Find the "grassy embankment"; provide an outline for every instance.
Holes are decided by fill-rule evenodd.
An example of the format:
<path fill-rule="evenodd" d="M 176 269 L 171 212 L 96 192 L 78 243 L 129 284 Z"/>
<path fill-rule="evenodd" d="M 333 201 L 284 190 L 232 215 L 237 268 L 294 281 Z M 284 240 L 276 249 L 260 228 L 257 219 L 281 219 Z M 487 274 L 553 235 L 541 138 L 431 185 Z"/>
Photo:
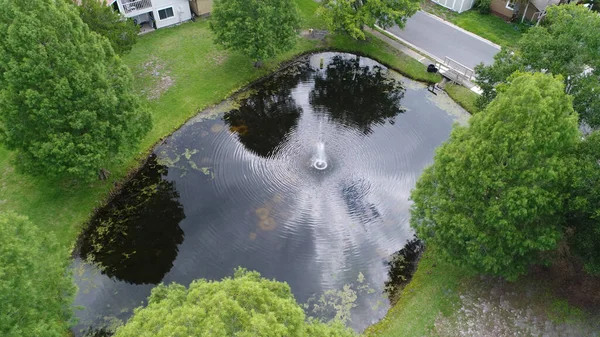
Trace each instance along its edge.
<path fill-rule="evenodd" d="M 360 53 L 378 60 L 415 79 L 436 82 L 440 77 L 427 73 L 424 66 L 402 54 L 380 41 L 372 38 L 367 42 L 357 42 L 340 35 L 332 35 L 324 41 L 301 39 L 295 49 L 267 62 L 262 69 L 254 69 L 250 60 L 238 53 L 221 50 L 212 43 L 212 35 L 205 20 L 168 29 L 160 30 L 142 37 L 131 53 L 123 58 L 135 74 L 136 88 L 142 97 L 157 96 L 153 99 L 143 98 L 151 109 L 154 119 L 154 127 L 138 147 L 117 157 L 107 167 L 112 173 L 109 181 L 84 184 L 71 181 L 32 177 L 16 173 L 9 162 L 15 154 L 0 147 L 0 211 L 11 210 L 30 217 L 33 222 L 44 230 L 54 232 L 65 247 L 71 248 L 81 228 L 96 207 L 101 205 L 115 185 L 125 177 L 127 173 L 139 165 L 140 161 L 154 144 L 204 108 L 216 103 L 247 84 L 275 70 L 284 62 L 299 54 L 322 49 L 335 49 Z M 382 322 L 370 328 L 365 334 L 369 336 L 422 336 L 432 329 L 434 320 L 440 313 L 449 315 L 456 300 L 457 290 L 465 279 L 461 270 L 436 261 L 434 253 L 427 251 L 424 256 L 412 282 L 405 288 L 399 301 Z M 313 15 L 317 5 L 313 0 L 297 0 L 303 16 L 305 28 L 322 28 L 323 23 Z"/>
<path fill-rule="evenodd" d="M 13 211 L 27 216 L 38 226 L 44 230 L 54 232 L 64 247 L 71 247 L 82 227 L 95 209 L 103 204 L 111 191 L 131 170 L 136 168 L 149 149 L 158 141 L 175 130 L 199 111 L 220 101 L 249 83 L 276 70 L 284 62 L 299 54 L 324 49 L 332 49 L 350 51 L 372 57 L 415 79 L 435 82 L 439 80 L 438 75 L 430 75 L 420 63 L 401 54 L 381 41 L 370 37 L 369 42 L 358 42 L 341 35 L 333 35 L 322 41 L 301 39 L 293 50 L 265 63 L 263 68 L 255 69 L 251 60 L 236 52 L 225 51 L 214 45 L 207 20 L 160 30 L 141 37 L 131 53 L 123 58 L 134 74 L 136 88 L 153 113 L 154 126 L 138 147 L 118 156 L 106 168 L 113 173 L 109 180 L 104 182 L 97 181 L 85 184 L 73 181 L 28 176 L 17 173 L 9 163 L 15 153 L 0 147 L 0 211 Z M 306 28 L 323 28 L 323 22 L 313 14 L 319 5 L 312 0 L 297 0 Z M 146 96 L 159 96 L 152 100 Z"/>
<path fill-rule="evenodd" d="M 464 29 L 503 47 L 514 47 L 520 37 L 529 27 L 527 23 L 522 24 L 508 23 L 501 18 L 490 14 L 480 14 L 477 10 L 473 9 L 459 14 L 446 8 L 436 4 L 429 0 L 423 0 L 421 3 L 422 10 L 426 11 L 454 24 Z"/>
<path fill-rule="evenodd" d="M 461 106 L 471 114 L 476 114 L 479 110 L 476 105 L 476 101 L 478 97 L 476 93 L 465 87 L 460 85 L 450 83 L 445 86 L 445 90 L 448 95 Z"/>

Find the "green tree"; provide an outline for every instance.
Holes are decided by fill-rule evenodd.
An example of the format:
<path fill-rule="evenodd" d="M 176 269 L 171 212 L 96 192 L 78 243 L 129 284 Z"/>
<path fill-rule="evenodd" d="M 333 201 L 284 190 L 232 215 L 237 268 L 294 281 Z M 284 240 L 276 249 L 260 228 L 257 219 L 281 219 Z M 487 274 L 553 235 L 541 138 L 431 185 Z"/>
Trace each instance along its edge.
<path fill-rule="evenodd" d="M 17 151 L 15 166 L 31 174 L 60 175 L 68 174 L 91 179 L 109 159 L 125 147 L 131 147 L 149 130 L 151 123 L 149 112 L 141 108 L 139 101 L 132 91 L 132 76 L 129 70 L 114 52 L 108 40 L 91 31 L 81 20 L 74 5 L 63 0 L 33 0 L 29 1 L 9 0 L 0 0 L 0 106 L 0 139 L 7 148 Z"/>
<path fill-rule="evenodd" d="M 404 27 L 407 18 L 415 14 L 419 7 L 419 0 L 324 0 L 318 14 L 323 16 L 330 30 L 335 31 L 340 31 L 348 34 L 355 39 L 365 39 L 365 35 L 364 31 L 365 27 L 375 28 L 376 24 L 383 28 L 387 28 L 396 25 Z"/>
<path fill-rule="evenodd" d="M 110 42 L 113 49 L 117 54 L 122 55 L 130 51 L 137 40 L 140 29 L 131 19 L 127 19 L 122 16 L 111 7 L 107 5 L 106 0 L 81 0 L 80 6 L 78 6 L 81 19 L 86 23 L 91 30 L 107 38 Z"/>
<path fill-rule="evenodd" d="M 215 34 L 215 42 L 229 49 L 239 51 L 252 59 L 257 67 L 261 65 L 262 61 L 270 58 L 282 52 L 292 49 L 295 45 L 300 21 L 300 17 L 294 0 L 215 0 L 211 17 L 210 27 Z"/>
<path fill-rule="evenodd" d="M 582 120 L 594 127 L 600 126 L 600 82 L 600 58 L 597 53 L 600 47 L 600 16 L 581 6 L 570 4 L 571 5 L 552 6 L 548 8 L 548 13 L 541 26 L 532 27 L 522 37 L 514 51 L 504 50 L 495 56 L 495 63 L 490 66 L 480 65 L 476 67 L 478 85 L 483 89 L 484 93 L 480 98 L 479 103 L 480 109 L 489 104 L 496 94 L 495 87 L 500 83 L 504 83 L 511 74 L 516 70 L 532 72 L 547 72 L 555 75 L 562 74 L 565 82 L 567 92 L 573 96 L 575 110 L 579 113 Z"/>
<path fill-rule="evenodd" d="M 67 250 L 57 245 L 53 236 L 40 231 L 25 217 L 12 213 L 0 213 L 0 335 L 6 337 L 66 337 L 72 315 L 71 304 L 75 289 L 68 268 L 69 261 Z"/>
<path fill-rule="evenodd" d="M 340 337 L 356 336 L 339 322 L 327 324 L 314 320 L 306 320 L 303 309 L 297 304 L 287 284 L 262 278 L 259 273 L 238 269 L 233 278 L 226 278 L 221 281 L 209 281 L 202 279 L 192 282 L 188 289 L 175 283 L 167 286 L 162 284 L 153 289 L 146 308 L 137 308 L 132 318 L 123 326 L 117 329 L 115 337 L 136 337 L 191 336 L 235 337 L 275 336 L 297 337 L 301 336 Z"/>
<path fill-rule="evenodd" d="M 564 93 L 564 85 L 561 78 L 539 73 L 515 73 L 506 84 L 498 87 L 498 95 L 483 112 L 472 117 L 469 127 L 458 126 L 453 129 L 449 141 L 440 147 L 436 154 L 433 165 L 425 170 L 411 196 L 413 202 L 411 225 L 425 242 L 437 246 L 448 261 L 485 273 L 499 275 L 511 280 L 524 273 L 529 265 L 541 261 L 541 253 L 554 249 L 561 238 L 570 177 L 575 162 L 574 155 L 580 136 L 577 117 L 572 108 L 572 99 Z"/>
<path fill-rule="evenodd" d="M 573 252 L 582 258 L 584 265 L 586 271 L 593 275 L 600 275 L 600 131 L 597 131 L 586 137 L 581 143 L 577 154 L 578 160 L 574 176 L 574 183 L 572 192 L 573 196 L 570 205 L 570 215 L 568 218 L 568 224 L 574 232 L 570 238 L 570 246 Z"/>

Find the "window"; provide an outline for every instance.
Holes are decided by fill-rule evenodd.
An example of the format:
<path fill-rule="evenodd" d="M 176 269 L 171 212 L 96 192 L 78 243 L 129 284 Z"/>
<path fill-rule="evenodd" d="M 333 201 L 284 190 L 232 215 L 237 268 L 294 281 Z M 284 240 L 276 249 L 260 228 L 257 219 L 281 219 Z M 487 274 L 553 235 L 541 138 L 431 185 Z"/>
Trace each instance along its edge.
<path fill-rule="evenodd" d="M 506 7 L 507 9 L 514 10 L 515 6 L 515 0 L 507 0 Z"/>
<path fill-rule="evenodd" d="M 169 8 L 165 8 L 158 11 L 159 17 L 160 20 L 164 20 L 175 16 L 174 15 L 173 8 L 171 7 L 167 7 Z"/>

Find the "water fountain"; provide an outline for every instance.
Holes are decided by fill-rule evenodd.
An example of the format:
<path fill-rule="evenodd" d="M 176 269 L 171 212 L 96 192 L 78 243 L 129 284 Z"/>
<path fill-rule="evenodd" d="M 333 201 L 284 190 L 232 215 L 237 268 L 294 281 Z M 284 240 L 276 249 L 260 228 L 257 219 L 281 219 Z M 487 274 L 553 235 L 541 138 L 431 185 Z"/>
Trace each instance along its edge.
<path fill-rule="evenodd" d="M 313 167 L 317 169 L 318 170 L 325 170 L 328 166 L 326 159 L 324 143 L 322 142 L 318 142 L 317 145 L 317 149 L 316 154 L 313 160 Z"/>
<path fill-rule="evenodd" d="M 455 116 L 439 107 L 456 106 L 432 104 L 446 96 L 432 96 L 425 86 L 405 79 L 406 89 L 382 66 L 366 58 L 357 59 L 355 55 L 327 53 L 303 57 L 296 64 L 253 86 L 234 106 L 223 104 L 225 112 L 212 118 L 207 114 L 200 114 L 155 148 L 153 158 L 123 189 L 110 205 L 99 211 L 81 240 L 82 246 L 74 267 L 80 291 L 74 303 L 86 308 L 77 312 L 79 323 L 74 332 L 77 337 L 83 336 L 82 330 L 90 326 L 100 328 L 107 324 L 107 317 L 125 321 L 149 294 L 154 284 L 176 282 L 186 286 L 198 278 L 215 280 L 232 275 L 234 268 L 240 266 L 261 272 L 265 277 L 287 282 L 300 304 L 327 292 L 338 291 L 352 284 L 370 288 L 357 296 L 349 326 L 359 331 L 385 315 L 389 304 L 381 297 L 387 276 L 386 260 L 414 235 L 408 224 L 410 192 L 424 167 L 431 163 L 435 148 L 448 138 Z"/>

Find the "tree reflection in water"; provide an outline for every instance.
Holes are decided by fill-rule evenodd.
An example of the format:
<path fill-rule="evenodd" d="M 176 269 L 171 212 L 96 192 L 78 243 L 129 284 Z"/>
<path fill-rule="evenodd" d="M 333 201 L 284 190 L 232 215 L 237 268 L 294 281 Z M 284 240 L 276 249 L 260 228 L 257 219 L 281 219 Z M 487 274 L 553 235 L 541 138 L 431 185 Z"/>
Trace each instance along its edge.
<path fill-rule="evenodd" d="M 236 133 L 240 142 L 250 151 L 262 157 L 271 157 L 276 153 L 278 145 L 282 143 L 291 129 L 295 127 L 302 112 L 302 108 L 297 105 L 291 94 L 292 89 L 297 85 L 299 81 L 306 80 L 310 77 L 311 71 L 307 63 L 303 63 L 285 70 L 282 74 L 278 74 L 262 83 L 259 91 L 244 99 L 239 102 L 239 108 L 225 113 L 223 118 L 232 132 Z"/>
<path fill-rule="evenodd" d="M 122 191 L 106 206 L 97 211 L 82 236 L 80 251 L 81 258 L 96 264 L 107 276 L 135 284 L 158 284 L 172 267 L 178 252 L 178 245 L 182 243 L 184 234 L 179 224 L 185 217 L 183 207 L 179 202 L 179 195 L 173 183 L 162 178 L 167 174 L 167 167 L 157 163 L 156 155 L 152 154 L 147 163 L 134 177 L 124 185 Z"/>
<path fill-rule="evenodd" d="M 315 75 L 315 85 L 310 94 L 310 103 L 316 112 L 326 115 L 331 119 L 347 126 L 356 128 L 365 134 L 371 134 L 372 126 L 384 124 L 386 121 L 393 124 L 395 116 L 406 110 L 400 106 L 400 102 L 404 96 L 404 89 L 400 82 L 386 76 L 387 70 L 379 66 L 361 66 L 359 58 L 345 58 L 341 56 L 334 56 L 324 72 Z"/>

